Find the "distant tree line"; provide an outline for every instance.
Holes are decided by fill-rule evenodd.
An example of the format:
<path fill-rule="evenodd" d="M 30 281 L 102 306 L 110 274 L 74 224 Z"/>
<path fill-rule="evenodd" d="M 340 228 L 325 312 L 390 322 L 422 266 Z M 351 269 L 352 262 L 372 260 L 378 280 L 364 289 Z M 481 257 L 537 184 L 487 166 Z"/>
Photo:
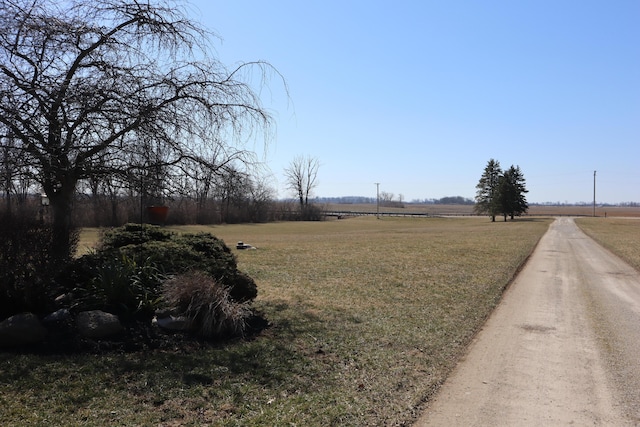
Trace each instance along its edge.
<path fill-rule="evenodd" d="M 519 166 L 511 166 L 508 170 L 504 171 L 501 169 L 499 161 L 490 158 L 476 187 L 477 191 L 475 200 L 476 202 L 474 209 L 477 214 L 488 214 L 494 222 L 496 216 L 502 214 L 506 222 L 508 215 L 513 220 L 515 216 L 519 216 L 528 211 L 528 205 L 525 194 L 529 191 L 526 188 L 524 176 Z"/>
<path fill-rule="evenodd" d="M 433 204 L 446 204 L 467 205 L 471 205 L 475 203 L 472 199 L 466 198 L 459 196 L 450 196 L 448 197 L 444 197 L 437 200 L 434 200 Z"/>
<path fill-rule="evenodd" d="M 314 198 L 314 203 L 327 204 L 329 203 L 334 204 L 376 204 L 376 197 L 352 196 L 343 196 L 341 197 L 318 197 Z"/>
<path fill-rule="evenodd" d="M 294 220 L 300 219 L 299 207 L 294 200 L 280 200 L 270 197 L 271 191 L 267 194 L 261 193 L 237 194 L 230 198 L 220 198 L 213 196 L 198 199 L 192 195 L 175 195 L 164 200 L 163 204 L 169 208 L 169 213 L 165 224 L 170 225 L 196 224 L 253 223 Z M 112 195 L 103 192 L 91 193 L 77 192 L 73 199 L 72 223 L 77 227 L 114 227 L 129 223 L 149 222 L 147 207 L 143 199 L 137 193 Z M 12 193 L 9 197 L 5 194 L 0 195 L 0 217 L 6 218 L 9 214 L 14 217 L 27 216 L 51 222 L 51 206 L 42 205 L 43 197 L 37 192 L 37 188 L 32 188 L 30 192 L 19 194 Z"/>
<path fill-rule="evenodd" d="M 398 200 L 397 202 L 403 204 L 441 204 L 468 205 L 472 205 L 475 203 L 473 199 L 466 198 L 461 196 L 449 196 L 437 199 L 433 198 L 415 199 L 410 202 L 407 202 Z M 314 199 L 314 202 L 319 203 L 350 204 L 375 204 L 377 201 L 375 197 L 351 196 L 346 196 L 342 197 L 319 197 Z M 385 198 L 385 192 L 381 192 L 381 203 Z M 391 195 L 391 199 L 393 199 L 393 195 Z"/>

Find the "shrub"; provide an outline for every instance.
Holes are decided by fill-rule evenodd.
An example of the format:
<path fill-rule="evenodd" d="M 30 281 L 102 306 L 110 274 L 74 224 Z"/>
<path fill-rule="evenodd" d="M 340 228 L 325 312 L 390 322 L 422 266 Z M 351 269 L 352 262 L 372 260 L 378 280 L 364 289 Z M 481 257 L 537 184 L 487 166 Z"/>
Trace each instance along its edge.
<path fill-rule="evenodd" d="M 230 277 L 226 277 L 226 282 L 224 283 L 228 286 L 231 298 L 240 302 L 246 302 L 251 301 L 257 297 L 257 286 L 255 282 L 251 277 L 244 273 L 236 270 L 236 273 Z"/>
<path fill-rule="evenodd" d="M 313 204 L 309 204 L 302 207 L 300 214 L 300 219 L 304 221 L 319 221 L 324 218 L 321 207 Z"/>
<path fill-rule="evenodd" d="M 247 303 L 233 301 L 227 287 L 221 284 L 206 273 L 199 271 L 192 271 L 176 276 L 164 283 L 162 294 L 164 302 L 171 311 L 178 315 L 187 317 L 194 331 L 199 335 L 206 338 L 225 338 L 235 336 L 242 336 L 246 326 L 247 320 L 252 313 Z"/>
<path fill-rule="evenodd" d="M 49 224 L 37 220 L 37 213 L 27 211 L 17 215 L 4 214 L 0 219 L 0 318 L 5 318 L 17 313 L 26 312 L 43 313 L 53 307 L 53 278 L 64 266 L 68 260 L 57 257 L 50 250 L 53 232 Z M 73 231 L 71 242 L 73 246 L 77 245 L 78 233 Z"/>
<path fill-rule="evenodd" d="M 225 285 L 229 290 L 231 298 L 237 301 L 243 302 L 250 301 L 256 298 L 257 294 L 257 287 L 253 279 L 238 270 L 235 256 L 224 242 L 209 233 L 200 233 L 196 234 L 185 234 L 176 238 L 177 242 L 181 243 L 189 247 L 199 254 L 199 261 L 193 263 L 189 268 L 207 272 L 209 275 Z"/>
<path fill-rule="evenodd" d="M 102 249 L 106 251 L 131 245 L 139 245 L 147 242 L 156 241 L 169 241 L 174 237 L 174 233 L 163 229 L 160 227 L 146 224 L 128 223 L 123 226 L 105 231 L 102 237 L 101 245 Z"/>
<path fill-rule="evenodd" d="M 235 257 L 223 241 L 208 233 L 178 235 L 164 230 L 157 226 L 132 224 L 105 232 L 99 249 L 78 259 L 57 278 L 62 287 L 76 297 L 74 307 L 78 309 L 100 309 L 117 314 L 146 318 L 153 313 L 161 294 L 160 285 L 164 277 L 181 274 L 196 270 L 205 273 L 223 287 L 231 300 L 238 302 L 249 302 L 257 297 L 257 287 L 252 278 L 238 271 Z"/>
<path fill-rule="evenodd" d="M 83 263 L 85 279 L 73 291 L 75 297 L 73 307 L 78 310 L 88 310 L 99 309 L 113 313 L 129 319 L 135 318 L 150 319 L 158 306 L 160 301 L 161 285 L 165 276 L 149 258 L 140 262 L 121 254 L 120 257 L 110 256 L 101 257 L 97 263 L 95 257 L 88 256 L 85 261 L 92 260 L 88 263 Z"/>
<path fill-rule="evenodd" d="M 192 270 L 197 270 L 205 272 L 229 288 L 230 295 L 234 300 L 242 302 L 251 301 L 257 297 L 257 287 L 254 281 L 248 276 L 238 271 L 235 257 L 229 248 L 223 241 L 208 233 L 198 233 L 196 234 L 172 235 L 170 240 L 163 240 L 157 241 L 149 240 L 139 245 L 129 245 L 119 248 L 120 252 L 134 259 L 149 259 L 158 265 L 162 266 L 165 272 L 173 274 L 183 273 Z"/>
<path fill-rule="evenodd" d="M 216 270 L 226 270 L 230 268 L 237 269 L 236 259 L 224 242 L 209 233 L 201 233 L 193 234 L 189 233 L 177 237 L 175 241 L 189 247 L 211 262 L 209 269 L 212 273 Z"/>
<path fill-rule="evenodd" d="M 178 273 L 183 272 L 198 264 L 202 261 L 198 253 L 186 246 L 174 241 L 159 242 L 151 241 L 138 245 L 131 245 L 120 248 L 116 253 L 120 253 L 137 260 L 148 259 L 158 265 L 161 265 L 164 270 L 169 273 Z"/>

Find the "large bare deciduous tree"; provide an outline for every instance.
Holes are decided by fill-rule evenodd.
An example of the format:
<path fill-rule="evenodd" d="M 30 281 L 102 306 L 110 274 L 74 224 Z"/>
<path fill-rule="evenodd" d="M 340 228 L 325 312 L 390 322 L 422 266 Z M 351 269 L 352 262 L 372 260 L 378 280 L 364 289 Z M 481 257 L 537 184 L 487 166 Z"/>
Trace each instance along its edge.
<path fill-rule="evenodd" d="M 183 3 L 164 0 L 74 0 L 55 2 L 48 0 L 3 0 L 0 4 L 0 135 L 3 147 L 19 153 L 20 167 L 35 179 L 49 198 L 53 216 L 54 240 L 53 251 L 60 256 L 69 256 L 72 203 L 79 180 L 128 173 L 166 166 L 175 169 L 192 162 L 214 169 L 229 165 L 229 159 L 247 160 L 252 153 L 241 148 L 243 138 L 257 129 L 268 132 L 272 119 L 262 106 L 256 91 L 242 77 L 246 67 L 258 67 L 263 78 L 275 70 L 266 62 L 245 63 L 229 70 L 212 53 L 210 43 L 214 35 L 187 18 Z M 213 156 L 213 152 L 225 154 L 224 160 Z"/>
<path fill-rule="evenodd" d="M 309 204 L 309 198 L 314 188 L 318 185 L 317 176 L 320 164 L 317 158 L 306 156 L 296 156 L 291 162 L 288 167 L 284 170 L 287 188 L 295 195 L 299 202 L 301 210 L 304 213 Z"/>

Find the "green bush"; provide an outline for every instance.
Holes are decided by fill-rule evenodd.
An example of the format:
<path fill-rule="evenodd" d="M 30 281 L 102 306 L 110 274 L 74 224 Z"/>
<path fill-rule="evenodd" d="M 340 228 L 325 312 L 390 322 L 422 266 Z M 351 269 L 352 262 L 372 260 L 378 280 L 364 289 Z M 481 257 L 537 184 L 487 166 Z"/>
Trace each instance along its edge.
<path fill-rule="evenodd" d="M 58 279 L 64 289 L 70 290 L 75 299 L 74 307 L 78 309 L 101 309 L 111 312 L 145 318 L 154 312 L 161 294 L 160 285 L 163 278 L 199 270 L 225 289 L 231 300 L 240 303 L 252 301 L 257 295 L 257 287 L 253 279 L 238 270 L 235 256 L 223 241 L 208 233 L 178 235 L 167 231 L 157 226 L 133 224 L 128 224 L 122 227 L 110 230 L 105 233 L 99 249 L 76 260 Z"/>
<path fill-rule="evenodd" d="M 150 319 L 159 305 L 161 285 L 166 276 L 157 268 L 155 263 L 148 259 L 138 262 L 124 255 L 119 256 L 106 256 L 99 258 L 99 262 L 95 262 L 95 257 L 88 256 L 86 260 L 93 259 L 91 263 L 83 264 L 85 280 L 73 290 L 74 300 L 73 308 L 80 311 L 98 309 L 114 313 L 129 319 L 136 318 Z"/>
<path fill-rule="evenodd" d="M 160 266 L 168 273 L 177 274 L 195 270 L 203 271 L 228 287 L 232 298 L 238 301 L 251 301 L 257 296 L 257 287 L 254 281 L 247 275 L 237 270 L 236 261 L 232 254 L 226 254 L 222 252 L 207 254 L 198 251 L 178 240 L 166 242 L 148 242 L 138 246 L 131 245 L 119 249 L 121 253 L 134 259 L 148 259 Z"/>
<path fill-rule="evenodd" d="M 198 253 L 203 260 L 207 260 L 207 266 L 206 270 L 214 276 L 218 276 L 227 271 L 237 269 L 237 265 L 235 257 L 223 241 L 208 233 L 199 233 L 195 234 L 185 234 L 177 237 L 175 241 L 190 248 Z"/>
<path fill-rule="evenodd" d="M 165 242 L 170 240 L 175 237 L 175 234 L 160 227 L 146 224 L 128 223 L 123 226 L 105 231 L 102 237 L 101 244 L 102 250 L 106 251 L 123 247 L 130 245 L 139 245 L 148 242 Z"/>
<path fill-rule="evenodd" d="M 181 244 L 175 241 L 161 241 L 159 242 L 152 241 L 137 245 L 131 245 L 119 248 L 116 252 L 138 260 L 147 259 L 157 264 L 162 266 L 163 270 L 169 273 L 178 273 L 183 272 L 191 268 L 194 264 L 197 265 L 201 260 L 200 255 L 189 247 Z"/>
<path fill-rule="evenodd" d="M 186 245 L 198 253 L 199 260 L 190 266 L 190 269 L 205 271 L 212 277 L 226 286 L 229 290 L 232 299 L 243 302 L 250 301 L 256 298 L 257 294 L 257 287 L 253 279 L 238 270 L 236 259 L 229 248 L 223 241 L 208 233 L 199 233 L 197 234 L 185 234 L 176 238 L 177 242 Z"/>
<path fill-rule="evenodd" d="M 161 265 L 165 272 L 173 274 L 183 273 L 192 270 L 197 270 L 205 272 L 229 288 L 230 295 L 234 300 L 243 302 L 255 299 L 257 295 L 257 287 L 253 279 L 238 271 L 235 257 L 229 248 L 223 241 L 208 233 L 187 234 L 179 235 L 161 230 L 158 226 L 144 225 L 143 238 L 138 240 L 141 244 L 131 244 L 132 238 L 127 238 L 130 234 L 140 230 L 139 225 L 133 226 L 129 224 L 119 229 L 112 230 L 105 237 L 109 244 L 103 244 L 102 252 L 116 250 L 136 260 L 149 259 L 157 265 Z M 120 237 L 121 232 L 126 237 Z"/>
<path fill-rule="evenodd" d="M 254 280 L 246 274 L 236 270 L 236 274 L 225 278 L 225 284 L 229 290 L 231 298 L 236 301 L 245 302 L 253 300 L 257 297 L 257 286 Z"/>
<path fill-rule="evenodd" d="M 175 314 L 186 317 L 189 321 L 193 330 L 199 335 L 208 338 L 224 338 L 243 335 L 248 319 L 251 315 L 251 311 L 247 303 L 234 301 L 230 296 L 228 287 L 222 285 L 206 273 L 197 271 L 192 271 L 171 278 L 163 286 L 163 300 L 167 307 Z"/>

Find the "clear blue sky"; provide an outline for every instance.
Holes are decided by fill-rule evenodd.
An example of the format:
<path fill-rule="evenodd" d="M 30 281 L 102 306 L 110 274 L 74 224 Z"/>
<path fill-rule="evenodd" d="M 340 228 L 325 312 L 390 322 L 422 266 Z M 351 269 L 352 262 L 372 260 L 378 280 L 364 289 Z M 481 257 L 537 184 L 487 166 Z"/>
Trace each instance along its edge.
<path fill-rule="evenodd" d="M 289 100 L 277 79 L 261 94 L 265 105 L 276 117 L 277 129 L 265 158 L 281 196 L 287 195 L 282 171 L 296 155 L 315 156 L 321 163 L 315 196 L 375 196 L 377 181 L 381 191 L 403 195 L 405 200 L 459 196 L 474 198 L 477 181 L 490 157 L 499 160 L 503 168 L 519 164 L 527 181 L 528 202 L 591 202 L 593 198 L 593 173 L 596 169 L 597 202 L 640 202 L 640 0 L 487 0 L 337 1 L 191 0 L 193 16 L 222 37 L 213 43 L 221 60 L 230 67 L 241 61 L 267 60 L 284 76 L 289 87 Z"/>

